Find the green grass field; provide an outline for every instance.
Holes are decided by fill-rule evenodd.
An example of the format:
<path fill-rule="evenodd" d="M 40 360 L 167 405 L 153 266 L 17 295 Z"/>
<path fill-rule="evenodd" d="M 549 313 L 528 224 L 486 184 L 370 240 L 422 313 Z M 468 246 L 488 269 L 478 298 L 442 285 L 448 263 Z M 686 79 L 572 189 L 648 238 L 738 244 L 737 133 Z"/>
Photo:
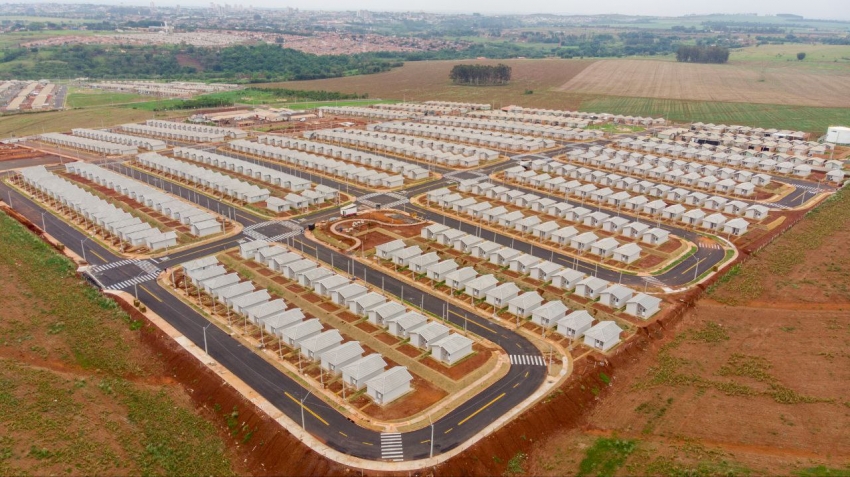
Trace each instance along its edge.
<path fill-rule="evenodd" d="M 850 124 L 850 108 L 824 108 L 800 106 L 742 103 L 731 103 L 606 96 L 587 99 L 581 102 L 580 110 L 590 112 L 606 112 L 616 114 L 661 117 L 678 122 L 691 122 L 695 121 L 744 125 L 759 127 L 808 131 L 818 133 L 825 133 L 827 127 L 833 125 Z"/>
<path fill-rule="evenodd" d="M 57 30 L 53 31 L 21 32 L 0 33 L 0 48 L 5 48 L 14 47 L 21 43 L 55 37 L 76 35 L 84 36 L 93 35 L 97 32 L 93 32 L 82 30 Z M 1 21 L 4 17 L 0 17 Z"/>
<path fill-rule="evenodd" d="M 69 108 L 82 108 L 102 106 L 117 105 L 125 103 L 138 102 L 146 99 L 149 97 L 131 93 L 120 93 L 94 90 L 80 89 L 74 89 L 68 94 L 65 105 Z"/>

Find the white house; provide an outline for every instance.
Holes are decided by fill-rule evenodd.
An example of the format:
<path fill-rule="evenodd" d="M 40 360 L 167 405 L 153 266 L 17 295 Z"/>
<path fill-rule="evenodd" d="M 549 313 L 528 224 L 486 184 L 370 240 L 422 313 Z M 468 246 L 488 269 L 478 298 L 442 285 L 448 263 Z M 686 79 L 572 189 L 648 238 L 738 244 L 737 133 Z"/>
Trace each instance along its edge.
<path fill-rule="evenodd" d="M 410 339 L 410 344 L 422 349 L 429 349 L 430 344 L 448 336 L 450 330 L 446 326 L 436 322 L 431 322 L 410 331 L 409 335 Z"/>
<path fill-rule="evenodd" d="M 369 379 L 382 373 L 387 365 L 381 354 L 373 353 L 348 364 L 341 368 L 343 380 L 344 383 L 357 389 L 362 389 L 366 384 Z"/>
<path fill-rule="evenodd" d="M 446 275 L 458 269 L 458 264 L 452 259 L 447 259 L 429 266 L 426 270 L 426 277 L 437 283 L 445 280 Z"/>
<path fill-rule="evenodd" d="M 486 302 L 497 309 L 507 306 L 507 302 L 511 300 L 518 295 L 521 290 L 514 282 L 507 282 L 490 289 L 485 292 Z"/>
<path fill-rule="evenodd" d="M 552 276 L 552 286 L 561 289 L 569 291 L 573 290 L 579 282 L 585 278 L 584 274 L 575 270 L 567 268 L 567 269 L 561 271 Z"/>
<path fill-rule="evenodd" d="M 577 283 L 575 291 L 576 295 L 584 297 L 591 300 L 598 298 L 602 291 L 608 287 L 609 283 L 605 280 L 594 277 L 587 277 Z"/>
<path fill-rule="evenodd" d="M 584 344 L 602 351 L 607 351 L 620 342 L 620 336 L 623 330 L 613 321 L 603 321 L 595 325 L 585 332 L 584 337 Z"/>
<path fill-rule="evenodd" d="M 742 218 L 738 217 L 725 222 L 722 226 L 723 233 L 739 236 L 746 233 L 749 225 L 749 222 Z"/>
<path fill-rule="evenodd" d="M 480 299 L 486 297 L 486 292 L 496 287 L 500 283 L 493 275 L 489 274 L 487 275 L 483 275 L 468 281 L 465 285 L 464 292 L 467 295 L 476 299 Z"/>
<path fill-rule="evenodd" d="M 369 379 L 366 383 L 367 393 L 377 405 L 383 405 L 387 404 L 397 399 L 411 390 L 410 384 L 413 378 L 405 366 L 396 366 Z"/>
<path fill-rule="evenodd" d="M 560 300 L 548 301 L 543 305 L 536 308 L 532 311 L 532 322 L 546 328 L 550 328 L 556 325 L 560 320 L 564 318 L 567 311 L 569 311 L 568 307 Z"/>
<path fill-rule="evenodd" d="M 585 310 L 578 310 L 571 313 L 557 322 L 557 332 L 568 338 L 575 340 L 583 336 L 586 331 L 591 328 L 594 318 Z"/>
<path fill-rule="evenodd" d="M 405 338 L 409 337 L 409 333 L 417 328 L 426 324 L 427 320 L 424 316 L 416 312 L 408 312 L 401 315 L 390 318 L 386 322 L 388 326 L 388 332 L 393 335 L 398 337 Z"/>
<path fill-rule="evenodd" d="M 512 314 L 524 318 L 528 317 L 532 312 L 535 309 L 543 302 L 543 298 L 536 292 L 528 292 L 511 299 L 508 303 L 508 311 Z"/>
<path fill-rule="evenodd" d="M 629 299 L 633 296 L 634 292 L 632 289 L 618 284 L 615 284 L 610 286 L 600 293 L 600 303 L 615 309 L 623 307 Z"/>
<path fill-rule="evenodd" d="M 407 245 L 401 240 L 395 240 L 393 241 L 376 246 L 375 251 L 376 256 L 381 259 L 386 260 L 391 260 L 394 252 L 404 249 Z M 425 233 L 425 229 L 423 229 L 422 233 Z"/>
<path fill-rule="evenodd" d="M 432 357 L 449 365 L 453 365 L 459 361 L 472 353 L 472 349 L 473 341 L 467 337 L 453 333 L 448 336 L 431 344 L 431 349 Z"/>
<path fill-rule="evenodd" d="M 405 306 L 398 302 L 392 301 L 388 301 L 376 307 L 372 308 L 368 311 L 368 321 L 378 326 L 386 326 L 387 321 L 392 318 L 404 314 L 407 310 Z"/>
<path fill-rule="evenodd" d="M 627 301 L 625 311 L 629 315 L 644 319 L 648 319 L 661 309 L 660 308 L 661 299 L 659 298 L 642 293 L 638 293 Z"/>
<path fill-rule="evenodd" d="M 454 291 L 464 291 L 466 283 L 475 278 L 478 274 L 473 267 L 465 267 L 446 274 L 445 279 L 445 284 Z"/>

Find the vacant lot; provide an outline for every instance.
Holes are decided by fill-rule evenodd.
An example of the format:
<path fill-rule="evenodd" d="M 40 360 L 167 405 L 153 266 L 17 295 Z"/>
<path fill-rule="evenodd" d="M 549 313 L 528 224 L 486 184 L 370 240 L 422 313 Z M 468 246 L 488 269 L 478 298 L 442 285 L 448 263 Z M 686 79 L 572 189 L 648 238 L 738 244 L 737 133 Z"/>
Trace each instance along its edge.
<path fill-rule="evenodd" d="M 848 293 L 850 253 L 842 245 L 850 233 L 850 195 L 843 191 L 715 288 L 657 350 L 649 352 L 643 360 L 614 379 L 612 391 L 587 419 L 585 427 L 552 437 L 528 458 L 527 470 L 534 475 L 563 475 L 612 464 L 617 475 L 742 475 L 746 474 L 785 475 L 822 465 L 847 470 L 850 458 L 845 435 L 850 419 L 850 351 L 850 297 Z"/>
<path fill-rule="evenodd" d="M 556 93 L 553 89 L 569 80 L 593 62 L 592 60 L 574 60 L 547 59 L 543 60 L 480 60 L 408 62 L 404 67 L 380 74 L 297 82 L 276 83 L 267 86 L 301 89 L 339 91 L 349 93 L 368 93 L 371 98 L 395 99 L 412 101 L 437 100 L 488 103 L 497 107 L 512 104 L 520 104 L 533 107 L 568 108 L 578 108 L 579 102 L 564 102 L 570 97 Z M 449 81 L 449 72 L 453 66 L 462 63 L 491 64 L 505 63 L 512 68 L 512 83 L 504 86 L 477 87 L 454 85 Z M 525 94 L 530 90 L 534 94 Z"/>
<path fill-rule="evenodd" d="M 24 113 L 0 116 L 0 138 L 18 137 L 49 132 L 63 132 L 75 127 L 86 128 L 99 128 L 117 125 L 123 123 L 143 121 L 155 117 L 160 119 L 189 114 L 185 112 L 160 112 L 156 113 L 120 107 L 91 107 L 93 108 L 37 113 Z"/>
<path fill-rule="evenodd" d="M 86 89 L 75 88 L 68 94 L 65 105 L 69 108 L 83 108 L 97 106 L 104 106 L 141 101 L 149 99 L 149 97 L 133 93 L 125 93 Z"/>
<path fill-rule="evenodd" d="M 805 69 L 785 67 L 782 63 L 776 66 L 755 67 L 748 65 L 711 65 L 687 64 L 665 61 L 631 60 L 601 60 L 590 66 L 564 84 L 560 89 L 569 92 L 621 96 L 713 101 L 815 106 L 850 107 L 850 97 L 843 93 L 850 90 L 850 74 L 846 69 L 830 71 L 809 71 Z"/>
<path fill-rule="evenodd" d="M 139 341 L 141 323 L 133 321 L 113 303 L 75 277 L 73 263 L 57 254 L 5 214 L 0 215 L 0 301 L 0 475 L 164 475 L 230 474 L 241 469 L 231 467 L 229 452 L 213 425 L 196 412 L 189 395 L 173 380 L 165 362 Z"/>

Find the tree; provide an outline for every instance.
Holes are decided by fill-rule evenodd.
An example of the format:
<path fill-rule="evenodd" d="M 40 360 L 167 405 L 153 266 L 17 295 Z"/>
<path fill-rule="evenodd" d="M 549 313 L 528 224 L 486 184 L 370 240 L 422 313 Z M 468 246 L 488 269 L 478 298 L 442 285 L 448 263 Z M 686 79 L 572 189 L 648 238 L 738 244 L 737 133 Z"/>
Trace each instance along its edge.
<path fill-rule="evenodd" d="M 806 53 L 804 52 L 801 52 L 797 53 L 797 59 L 800 61 L 804 60 L 806 56 Z"/>
<path fill-rule="evenodd" d="M 729 57 L 729 49 L 716 46 L 696 46 L 682 45 L 677 48 L 676 56 L 677 62 L 706 63 L 721 64 L 727 62 Z"/>
<path fill-rule="evenodd" d="M 485 65 L 458 64 L 454 66 L 449 75 L 450 79 L 456 84 L 487 85 L 499 85 L 506 84 L 510 81 L 511 75 L 511 67 L 503 64 L 499 64 L 495 66 Z"/>

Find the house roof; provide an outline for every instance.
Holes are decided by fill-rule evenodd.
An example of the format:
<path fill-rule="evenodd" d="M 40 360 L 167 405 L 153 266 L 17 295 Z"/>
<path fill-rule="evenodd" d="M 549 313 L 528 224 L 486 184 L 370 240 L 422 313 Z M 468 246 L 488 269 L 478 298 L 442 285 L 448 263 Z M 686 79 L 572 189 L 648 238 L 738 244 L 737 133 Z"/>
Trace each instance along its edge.
<path fill-rule="evenodd" d="M 594 290 L 602 288 L 608 286 L 609 282 L 605 280 L 595 277 L 590 276 L 580 281 L 577 285 L 583 285 L 588 287 Z"/>
<path fill-rule="evenodd" d="M 380 354 L 374 353 L 366 356 L 345 366 L 343 369 L 344 373 L 349 375 L 355 379 L 360 379 L 386 367 L 387 363 Z"/>
<path fill-rule="evenodd" d="M 642 293 L 638 293 L 627 301 L 627 304 L 636 303 L 641 305 L 647 308 L 653 308 L 657 306 L 661 303 L 661 299 L 653 296 Z"/>
<path fill-rule="evenodd" d="M 570 268 L 565 269 L 556 273 L 555 276 L 563 277 L 566 281 L 571 282 L 575 280 L 581 280 L 585 276 L 584 273 L 578 271 Z"/>
<path fill-rule="evenodd" d="M 553 300 L 555 301 L 550 301 L 540 306 L 532 311 L 532 315 L 542 317 L 550 320 L 562 317 L 569 309 L 564 303 L 559 300 Z"/>
<path fill-rule="evenodd" d="M 409 265 L 427 265 L 433 263 L 439 262 L 439 255 L 435 252 L 429 252 L 429 253 L 417 256 L 409 260 Z"/>
<path fill-rule="evenodd" d="M 375 247 L 377 251 L 392 252 L 393 251 L 402 249 L 406 247 L 406 245 L 403 240 L 398 239 L 393 241 L 382 244 Z M 433 224 L 436 225 L 443 225 L 439 224 Z"/>
<path fill-rule="evenodd" d="M 346 286 L 340 288 L 334 291 L 344 298 L 355 297 L 368 292 L 367 288 L 361 285 L 352 283 Z"/>
<path fill-rule="evenodd" d="M 399 316 L 391 318 L 389 321 L 397 323 L 401 328 L 406 329 L 411 329 L 411 328 L 425 323 L 427 320 L 424 316 L 419 313 L 411 311 Z"/>
<path fill-rule="evenodd" d="M 504 299 L 506 297 L 513 297 L 519 293 L 520 289 L 515 283 L 511 282 L 507 282 L 500 285 L 487 291 L 486 296 L 500 299 Z"/>
<path fill-rule="evenodd" d="M 338 330 L 334 329 L 330 329 L 312 337 L 307 339 L 300 343 L 302 349 L 309 351 L 316 351 L 324 349 L 332 345 L 338 344 L 342 341 L 342 337 Z"/>
<path fill-rule="evenodd" d="M 621 300 L 633 295 L 634 291 L 624 286 L 617 284 L 613 284 L 603 291 L 601 294 L 610 294 Z"/>
<path fill-rule="evenodd" d="M 600 240 L 594 243 L 591 247 L 598 248 L 604 250 L 612 250 L 620 245 L 618 241 L 612 237 L 608 237 Z"/>
<path fill-rule="evenodd" d="M 603 321 L 595 325 L 585 332 L 585 335 L 597 340 L 605 342 L 609 342 L 614 340 L 618 340 L 620 334 L 623 330 L 613 321 Z"/>
<path fill-rule="evenodd" d="M 458 268 L 458 264 L 452 259 L 448 259 L 431 265 L 427 267 L 427 271 L 435 273 L 441 274 Z"/>
<path fill-rule="evenodd" d="M 564 318 L 558 321 L 558 324 L 574 330 L 587 325 L 593 322 L 593 317 L 585 310 L 578 310 L 571 313 Z"/>
<path fill-rule="evenodd" d="M 194 270 L 213 266 L 219 263 L 219 260 L 214 256 L 209 256 L 189 261 L 182 264 L 182 266 L 187 272 Z M 255 242 L 248 242 L 251 243 L 257 243 Z"/>
<path fill-rule="evenodd" d="M 356 357 L 361 357 L 364 352 L 363 348 L 358 341 L 351 341 L 333 348 L 322 354 L 322 360 L 332 365 L 336 365 Z"/>
<path fill-rule="evenodd" d="M 389 301 L 372 309 L 371 311 L 383 317 L 390 316 L 394 316 L 398 314 L 402 313 L 406 311 L 406 307 L 400 303 L 393 301 Z"/>
<path fill-rule="evenodd" d="M 508 304 L 524 309 L 531 305 L 536 305 L 542 302 L 543 298 L 536 292 L 526 292 L 510 300 Z"/>
<path fill-rule="evenodd" d="M 383 303 L 387 301 L 381 294 L 375 292 L 371 292 L 364 295 L 360 296 L 354 300 L 357 304 L 364 307 L 368 307 Z"/>
<path fill-rule="evenodd" d="M 330 290 L 334 289 L 350 282 L 351 281 L 347 278 L 337 274 L 332 275 L 321 279 L 316 283 L 320 284 L 327 289 Z"/>
<path fill-rule="evenodd" d="M 480 276 L 466 283 L 467 288 L 475 289 L 479 289 L 499 283 L 498 279 L 496 279 L 493 275 L 489 274 Z"/>
<path fill-rule="evenodd" d="M 396 366 L 372 378 L 367 381 L 367 387 L 383 394 L 387 393 L 400 387 L 412 381 L 413 377 L 404 366 Z"/>
<path fill-rule="evenodd" d="M 316 317 L 284 329 L 282 333 L 285 337 L 295 340 L 300 338 L 322 330 L 322 324 Z"/>
<path fill-rule="evenodd" d="M 431 347 L 440 347 L 450 354 L 457 352 L 472 344 L 472 340 L 459 334 L 451 333 L 450 335 L 431 344 Z"/>
<path fill-rule="evenodd" d="M 628 243 L 614 249 L 613 253 L 622 255 L 627 256 L 631 256 L 635 254 L 639 254 L 643 251 L 640 246 L 634 243 Z"/>
<path fill-rule="evenodd" d="M 427 342 L 449 331 L 449 328 L 439 323 L 435 322 L 431 322 L 421 327 L 419 327 L 410 333 L 420 335 Z"/>

